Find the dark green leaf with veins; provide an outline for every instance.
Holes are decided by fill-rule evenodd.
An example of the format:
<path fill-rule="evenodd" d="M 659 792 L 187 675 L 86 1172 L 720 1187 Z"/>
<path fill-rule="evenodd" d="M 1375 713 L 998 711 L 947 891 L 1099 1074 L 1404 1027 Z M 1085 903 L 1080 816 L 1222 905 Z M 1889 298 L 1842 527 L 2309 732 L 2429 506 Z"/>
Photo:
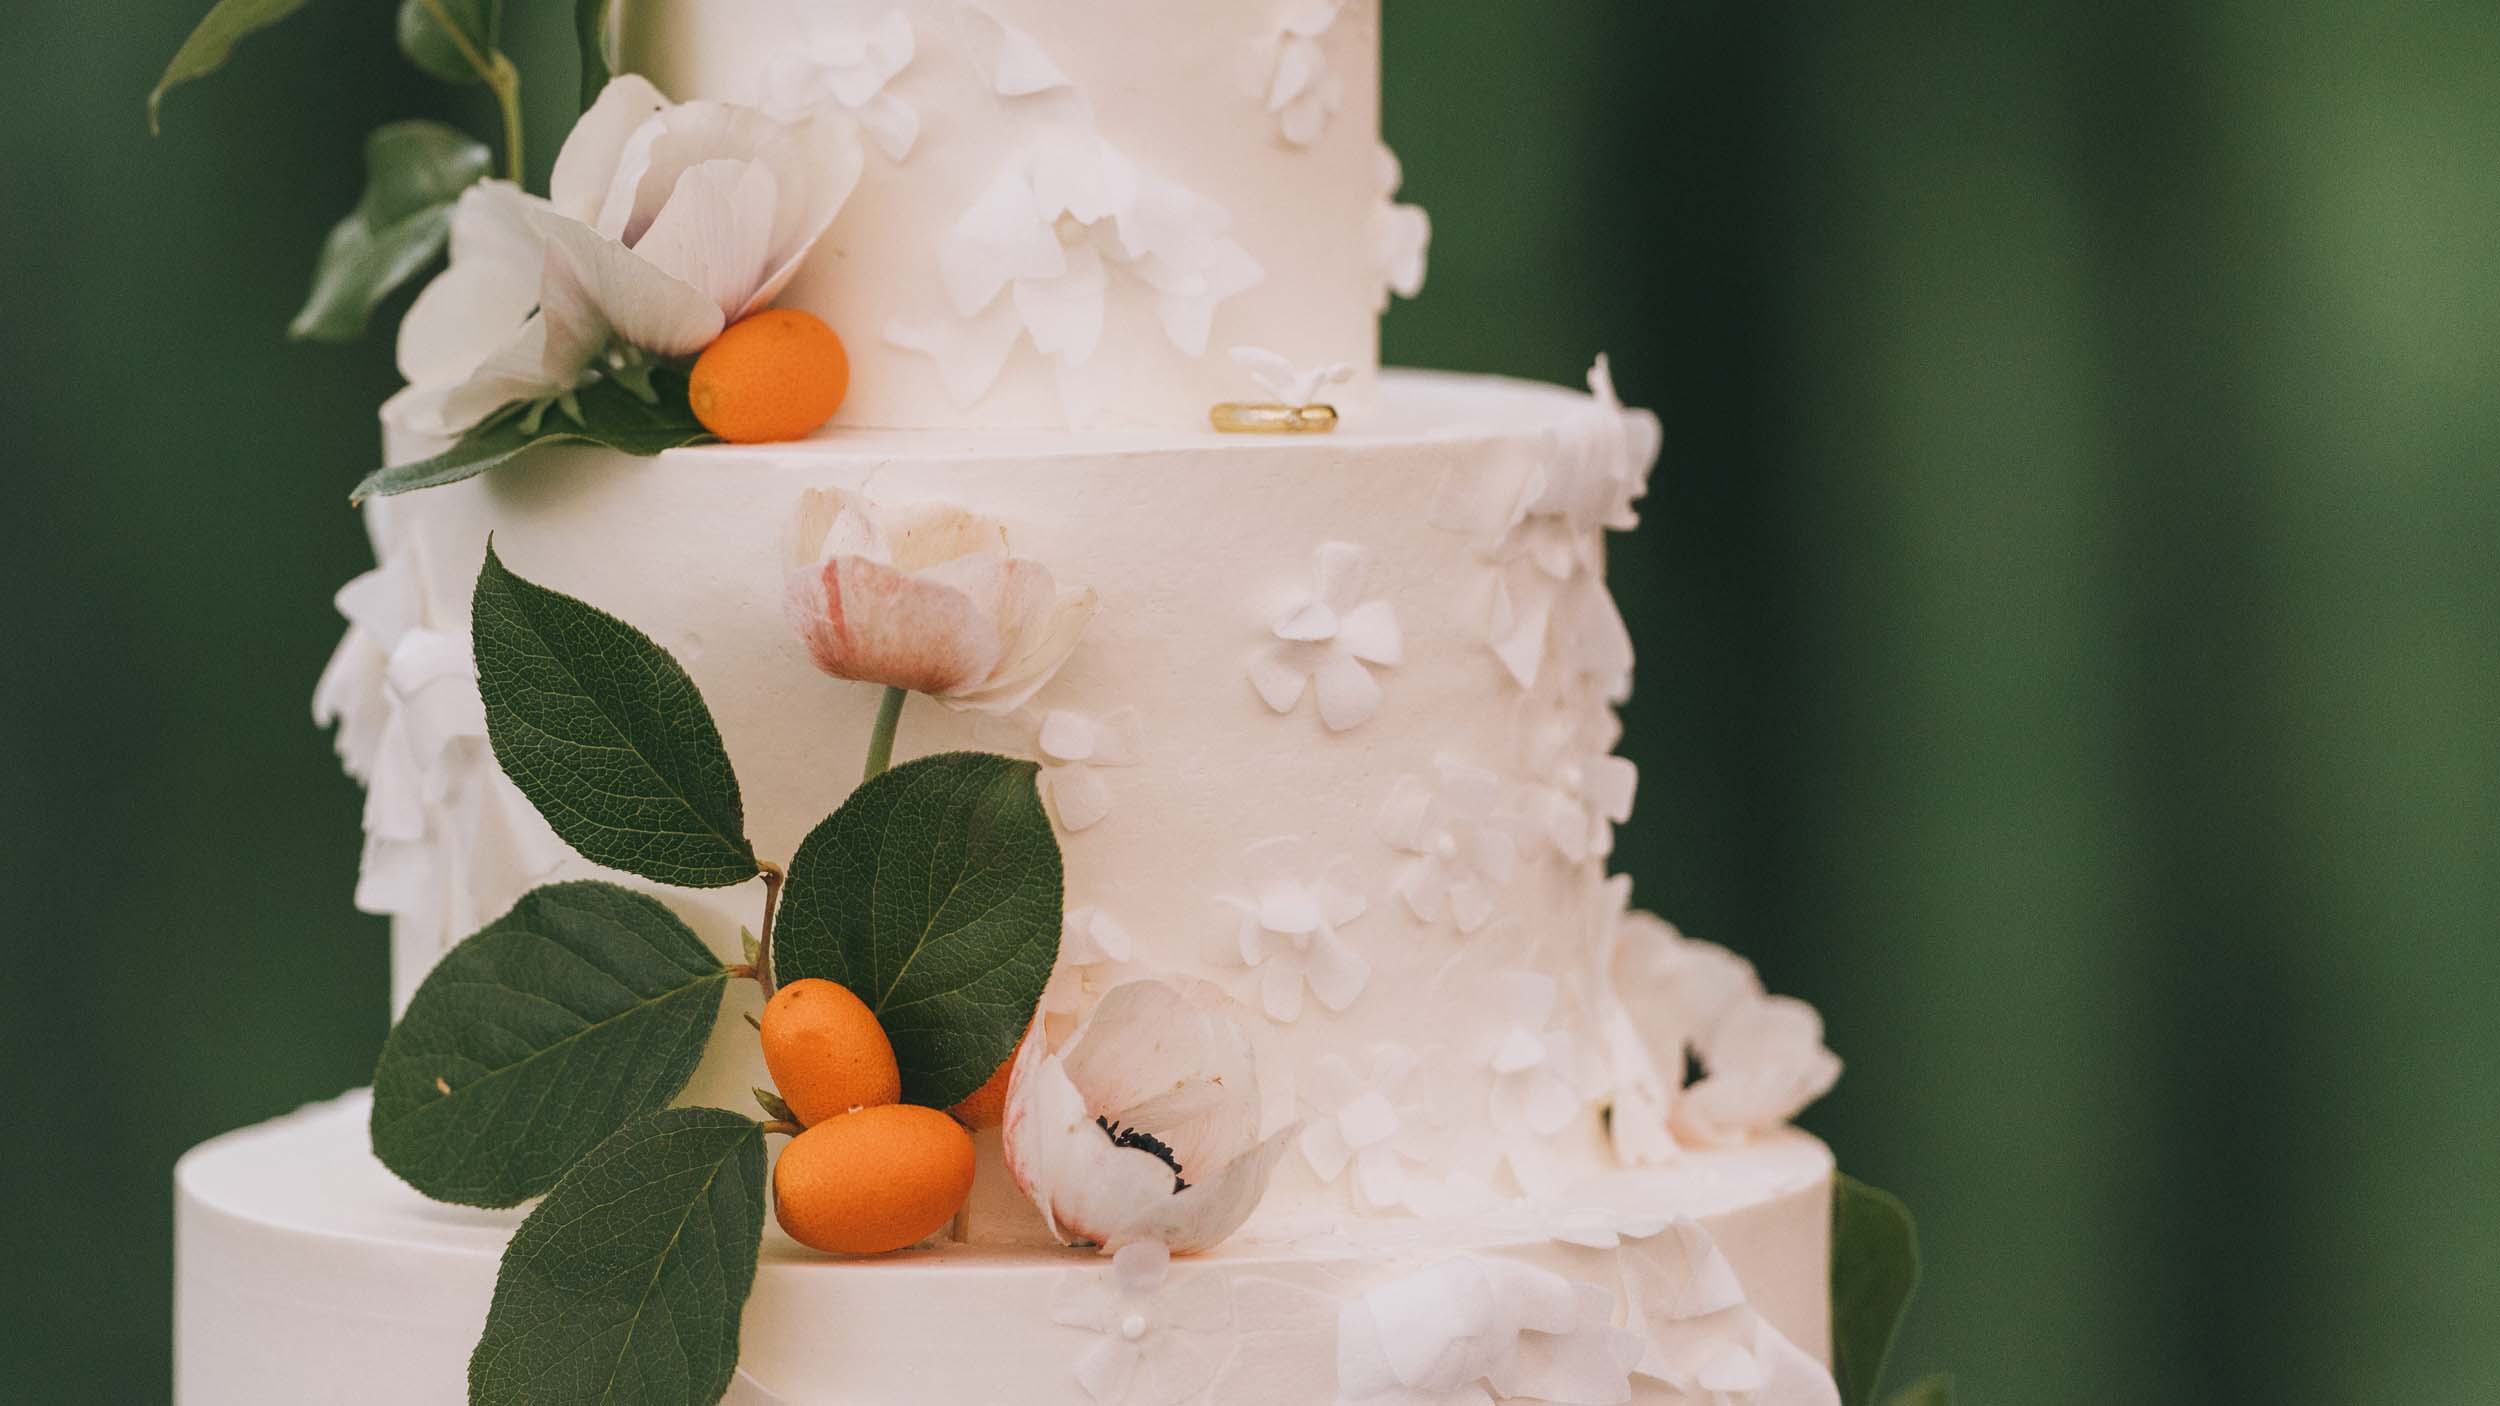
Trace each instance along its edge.
<path fill-rule="evenodd" d="M 686 375 L 672 368 L 654 368 L 649 377 L 653 399 L 646 399 L 615 379 L 602 379 L 576 393 L 574 413 L 561 406 L 505 408 L 434 457 L 376 470 L 359 483 L 350 497 L 353 503 L 453 484 L 513 462 L 527 451 L 540 446 L 574 443 L 597 445 L 644 458 L 711 439 L 688 404 Z"/>
<path fill-rule="evenodd" d="M 308 0 L 219 0 L 184 41 L 146 100 L 151 133 L 158 131 L 162 103 L 167 94 L 177 87 L 215 72 L 227 62 L 237 45 L 243 40 L 286 19 L 302 8 Z"/>
<path fill-rule="evenodd" d="M 416 1189 L 437 1200 L 489 1207 L 510 1206 L 547 1191 L 567 1169 L 630 1119 L 663 1107 L 686 1087 L 710 1036 L 730 973 L 688 928 L 659 902 L 609 884 L 579 881 L 541 888 L 525 896 L 510 912 L 456 948 L 427 977 L 387 1040 L 375 1074 L 371 1131 L 376 1156 Z"/>
<path fill-rule="evenodd" d="M 1915 1226 L 1909 1211 L 1896 1197 L 1842 1175 L 1835 1182 L 1832 1277 L 1833 1363 L 1843 1406 L 1872 1406 L 1880 1389 L 1884 1368 L 1921 1273 Z"/>
<path fill-rule="evenodd" d="M 463 192 L 490 173 L 493 160 L 486 146 L 443 124 L 419 120 L 392 124 L 373 131 L 366 147 L 367 185 L 357 207 L 330 233 L 322 251 L 310 295 L 289 330 L 298 339 L 340 342 L 362 337 L 377 305 L 431 263 L 446 244 L 453 210 Z"/>
<path fill-rule="evenodd" d="M 1032 1017 L 1057 956 L 1062 916 L 1062 868 L 1057 842 L 1036 790 L 1034 763 L 959 752 L 910 762 L 868 781 L 804 841 L 793 862 L 774 942 L 774 968 L 781 981 L 824 977 L 851 989 L 876 1012 L 896 1051 L 906 1102 L 946 1108 L 975 1092 L 1013 1052 Z"/>
<path fill-rule="evenodd" d="M 716 1406 L 737 1368 L 742 1311 L 754 1285 L 765 1206 L 764 1135 L 755 1121 L 717 1109 L 689 1108 L 651 1114 L 619 1130 L 568 1173 L 520 1228 L 506 1250 L 485 1328 L 469 1363 L 469 1402 L 476 1406 Z"/>
<path fill-rule="evenodd" d="M 500 48 L 501 0 L 402 0 L 397 23 L 398 43 L 404 55 L 423 72 L 449 84 L 473 85 L 487 80 L 470 55 L 486 58 Z M 445 32 L 441 17 L 448 17 L 458 28 L 463 43 Z"/>
<path fill-rule="evenodd" d="M 474 593 L 472 619 L 477 673 L 493 751 L 501 767 L 568 844 L 592 862 L 666 884 L 694 888 L 726 887 L 756 879 L 760 867 L 746 837 L 740 788 L 716 725 L 693 681 L 671 655 L 631 625 L 577 600 L 529 582 L 506 569 L 490 542 Z"/>

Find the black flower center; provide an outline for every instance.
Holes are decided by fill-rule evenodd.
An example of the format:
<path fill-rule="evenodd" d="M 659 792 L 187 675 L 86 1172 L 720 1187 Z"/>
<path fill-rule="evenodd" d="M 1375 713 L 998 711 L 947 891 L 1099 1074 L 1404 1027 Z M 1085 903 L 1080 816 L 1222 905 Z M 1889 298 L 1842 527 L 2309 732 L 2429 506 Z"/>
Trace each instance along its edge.
<path fill-rule="evenodd" d="M 1174 1195 L 1187 1190 L 1189 1185 L 1182 1177 L 1182 1168 L 1174 1152 L 1164 1141 L 1152 1134 L 1133 1127 L 1125 1128 L 1102 1115 L 1095 1120 L 1115 1146 L 1143 1151 L 1163 1162 L 1174 1171 Z"/>

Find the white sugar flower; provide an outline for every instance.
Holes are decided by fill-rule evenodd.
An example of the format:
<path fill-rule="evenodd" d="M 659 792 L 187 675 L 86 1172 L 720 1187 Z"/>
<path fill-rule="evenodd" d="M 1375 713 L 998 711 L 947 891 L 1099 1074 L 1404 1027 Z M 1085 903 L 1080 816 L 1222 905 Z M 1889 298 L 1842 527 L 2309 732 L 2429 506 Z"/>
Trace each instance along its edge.
<path fill-rule="evenodd" d="M 1265 100 L 1268 112 L 1277 118 L 1280 136 L 1291 145 L 1305 148 L 1318 142 L 1345 99 L 1344 79 L 1334 70 L 1322 41 L 1341 16 L 1346 0 L 1307 0 L 1288 13 L 1276 41 L 1277 57 Z"/>
<path fill-rule="evenodd" d="M 1043 995 L 1040 1008 L 1045 1016 L 1073 1017 L 1085 1009 L 1097 969 L 1128 964 L 1134 957 L 1134 937 L 1113 917 L 1100 907 L 1086 906 L 1066 911 L 1057 965 Z"/>
<path fill-rule="evenodd" d="M 1375 311 L 1387 311 L 1392 294 L 1410 300 L 1419 296 L 1425 283 L 1432 228 L 1428 213 L 1419 206 L 1399 203 L 1395 198 L 1403 186 L 1403 167 L 1392 150 L 1384 144 L 1376 148 L 1375 167 L 1381 195 L 1375 218 L 1374 236 L 1382 283 Z"/>
<path fill-rule="evenodd" d="M 1020 336 L 1066 371 L 1089 364 L 1104 335 L 1109 285 L 1114 270 L 1154 291 L 1164 334 L 1174 347 L 1194 358 L 1206 352 L 1217 307 L 1263 280 L 1260 264 L 1230 235 L 1230 212 L 1178 183 L 1153 175 L 1089 131 L 1046 131 L 1000 173 L 939 243 L 937 257 L 953 319 L 898 319 L 885 330 L 889 343 L 934 357 L 954 400 L 969 405 L 992 388 Z"/>
<path fill-rule="evenodd" d="M 1575 864 L 1612 855 L 1615 826 L 1630 819 L 1637 786 L 1637 766 L 1612 752 L 1621 735 L 1621 726 L 1611 709 L 1599 709 L 1576 719 L 1560 711 L 1540 721 L 1531 733 L 1530 768 L 1537 780 L 1529 784 L 1524 796 L 1529 822 L 1565 860 Z"/>
<path fill-rule="evenodd" d="M 1214 1378 L 1216 1364 L 1206 1349 L 1225 1345 L 1220 1337 L 1199 1346 L 1194 1335 L 1223 1333 L 1232 1323 L 1226 1278 L 1219 1273 L 1175 1270 L 1166 1246 L 1147 1240 L 1121 1248 L 1105 1271 L 1071 1271 L 1062 1276 L 1050 1311 L 1054 1322 L 1100 1335 L 1076 1361 L 1076 1376 L 1090 1398 L 1101 1406 L 1174 1406 L 1203 1392 Z"/>
<path fill-rule="evenodd" d="M 1771 1327 L 1749 1304 L 1732 1266 L 1701 1224 L 1679 1218 L 1663 1233 L 1640 1237 L 1616 1254 L 1624 1273 L 1626 1321 L 1644 1344 L 1635 1374 L 1675 1389 L 1689 1406 L 1838 1406 L 1838 1392 L 1829 1372 Z"/>
<path fill-rule="evenodd" d="M 1334 363 L 1313 367 L 1302 367 L 1273 352 L 1258 347 L 1236 346 L 1230 350 L 1231 359 L 1248 371 L 1261 387 L 1276 402 L 1298 408 L 1313 405 L 1327 387 L 1351 381 L 1354 369 L 1347 363 Z"/>
<path fill-rule="evenodd" d="M 1331 731 L 1346 731 L 1371 719 L 1381 703 L 1382 689 L 1369 666 L 1395 667 L 1403 660 L 1403 635 L 1395 610 L 1384 598 L 1363 598 L 1369 558 L 1360 547 L 1332 541 L 1317 549 L 1314 588 L 1287 601 L 1270 627 L 1276 642 L 1255 655 L 1249 666 L 1250 681 L 1265 703 L 1279 715 L 1294 711 L 1308 687 L 1316 690 L 1319 716 Z"/>
<path fill-rule="evenodd" d="M 1678 1150 L 1669 1128 L 1674 1092 L 1681 1081 L 1682 1046 L 1653 1047 L 1627 1005 L 1616 976 L 1631 894 L 1631 880 L 1625 875 L 1608 880 L 1612 908 L 1600 918 L 1590 949 L 1594 959 L 1584 977 L 1605 1081 L 1606 1126 L 1612 1151 L 1620 1164 L 1632 1167 L 1658 1165 L 1673 1160 Z M 1678 1060 L 1677 1078 L 1671 1083 L 1660 1059 Z"/>
<path fill-rule="evenodd" d="M 1515 821 L 1502 809 L 1503 785 L 1495 774 L 1445 755 L 1436 760 L 1436 775 L 1430 782 L 1415 776 L 1400 778 L 1384 807 L 1381 832 L 1391 847 L 1411 857 L 1393 885 L 1416 919 L 1433 925 L 1450 918 L 1464 935 L 1480 931 L 1494 914 L 1496 893 L 1515 876 L 1519 856 Z"/>
<path fill-rule="evenodd" d="M 1833 1086 L 1842 1063 L 1824 1046 L 1822 1022 L 1811 1006 L 1795 999 L 1766 995 L 1752 966 L 1720 947 L 1686 938 L 1654 915 L 1634 911 L 1620 916 L 1613 974 L 1646 1044 L 1658 1059 L 1673 1066 L 1688 1054 L 1702 1067 L 1701 1077 L 1674 1095 L 1671 1119 L 1677 1138 L 1690 1146 L 1735 1142 L 1786 1123 Z"/>
<path fill-rule="evenodd" d="M 1490 1406 L 1494 1400 L 1589 1405 L 1631 1401 L 1630 1370 L 1643 1354 L 1639 1336 L 1615 1325 L 1615 1297 L 1602 1286 L 1571 1281 L 1549 1271 L 1508 1259 L 1466 1256 L 1428 1267 L 1370 1289 L 1344 1306 L 1338 1323 L 1338 1394 L 1341 1402 L 1404 1406 Z"/>
<path fill-rule="evenodd" d="M 1046 566 L 1010 552 L 1005 527 L 954 507 L 923 505 L 884 510 L 842 490 L 811 490 L 802 496 L 785 542 L 786 611 L 818 667 L 832 676 L 921 692 L 955 708 L 1005 714 L 1023 706 L 1066 662 L 1098 607 L 1092 591 L 1062 592 Z"/>
<path fill-rule="evenodd" d="M 1134 708 L 1121 708 L 1099 716 L 1068 709 L 1024 710 L 1014 720 L 1014 747 L 1031 752 L 1041 762 L 1040 790 L 1062 828 L 1074 834 L 1088 830 L 1106 818 L 1113 804 L 1112 788 L 1102 771 L 1134 767 L 1139 759 L 1139 717 Z"/>
<path fill-rule="evenodd" d="M 753 109 L 706 101 L 673 106 L 645 80 L 629 74 L 615 79 L 575 126 L 556 162 L 549 201 L 536 202 L 510 187 L 488 185 L 464 197 L 455 225 L 465 224 L 442 294 L 423 295 L 403 330 L 399 355 L 412 383 L 385 409 L 393 426 L 408 433 L 459 435 L 505 404 L 557 400 L 601 372 L 610 358 L 645 354 L 662 358 L 690 357 L 710 344 L 726 326 L 772 304 L 833 221 L 859 178 L 862 160 L 854 128 L 839 116 L 783 122 Z"/>
<path fill-rule="evenodd" d="M 1109 990 L 1061 1050 L 1052 1053 L 1040 1021 L 1027 1033 L 1011 1072 L 1003 1138 L 1008 1171 L 1062 1243 L 1093 1243 L 1110 1252 L 1151 1241 L 1179 1254 L 1212 1248 L 1241 1227 L 1262 1200 L 1271 1171 L 1297 1128 L 1260 1140 L 1261 1094 L 1250 1040 L 1219 994 L 1141 980 Z"/>
<path fill-rule="evenodd" d="M 437 954 L 489 921 L 522 892 L 551 876 L 570 853 L 493 761 L 475 676 L 470 635 L 432 620 L 417 565 L 425 556 L 414 532 L 382 564 L 340 590 L 336 604 L 350 625 L 315 689 L 315 723 L 338 726 L 336 743 L 344 769 L 368 789 L 363 819 L 366 838 L 355 902 L 360 911 L 397 916 L 401 935 L 417 955 Z"/>
<path fill-rule="evenodd" d="M 914 31 L 906 11 L 894 9 L 873 25 L 825 12 L 809 16 L 807 33 L 780 50 L 762 71 L 760 107 L 780 118 L 798 118 L 831 104 L 849 113 L 893 161 L 907 159 L 921 130 L 917 111 L 887 89 L 912 62 L 917 51 Z"/>
<path fill-rule="evenodd" d="M 1370 964 L 1339 932 L 1368 911 L 1354 866 L 1341 857 L 1331 862 L 1305 839 L 1277 838 L 1253 845 L 1247 855 L 1248 892 L 1221 900 L 1232 922 L 1229 930 L 1210 944 L 1210 959 L 1257 970 L 1263 1008 L 1272 1020 L 1289 1024 L 1302 1014 L 1305 987 L 1328 1011 L 1345 1011 L 1369 983 Z"/>
<path fill-rule="evenodd" d="M 1538 971 L 1518 970 L 1500 973 L 1493 982 L 1499 1012 L 1482 1057 L 1493 1076 L 1490 1110 L 1492 1126 L 1499 1132 L 1550 1137 L 1567 1128 L 1586 1108 L 1589 1072 L 1572 1032 L 1554 1025 L 1561 989 L 1554 978 Z"/>
<path fill-rule="evenodd" d="M 1339 1055 L 1325 1056 L 1314 1066 L 1306 1096 L 1312 1112 L 1300 1136 L 1300 1148 L 1313 1173 L 1323 1182 L 1333 1183 L 1352 1171 L 1350 1184 L 1357 1205 L 1369 1213 L 1406 1209 L 1412 1205 L 1410 1179 L 1417 1164 L 1425 1160 L 1418 1135 L 1419 1108 L 1405 1096 L 1410 1078 L 1422 1062 L 1413 1051 L 1389 1043 L 1371 1047 L 1361 1068 Z"/>

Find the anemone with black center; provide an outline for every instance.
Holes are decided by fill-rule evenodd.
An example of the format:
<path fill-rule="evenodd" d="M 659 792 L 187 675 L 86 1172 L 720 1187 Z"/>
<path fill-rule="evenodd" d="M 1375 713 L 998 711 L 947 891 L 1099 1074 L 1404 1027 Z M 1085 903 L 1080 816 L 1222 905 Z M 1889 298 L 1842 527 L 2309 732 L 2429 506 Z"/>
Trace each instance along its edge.
<path fill-rule="evenodd" d="M 1173 1150 L 1157 1136 L 1133 1127 L 1123 1127 L 1104 1116 L 1098 1116 L 1096 1122 L 1115 1146 L 1144 1151 L 1165 1163 L 1174 1173 L 1174 1195 L 1187 1190 L 1189 1185 L 1182 1177 L 1183 1170 Z"/>

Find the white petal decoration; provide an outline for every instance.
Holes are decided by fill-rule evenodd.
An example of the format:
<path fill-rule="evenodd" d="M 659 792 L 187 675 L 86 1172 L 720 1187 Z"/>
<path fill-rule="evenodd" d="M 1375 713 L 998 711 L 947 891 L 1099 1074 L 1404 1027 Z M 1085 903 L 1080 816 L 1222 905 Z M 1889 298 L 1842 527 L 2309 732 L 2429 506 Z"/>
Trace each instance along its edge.
<path fill-rule="evenodd" d="M 1166 339 L 1191 357 L 1204 353 L 1219 306 L 1263 280 L 1264 271 L 1230 235 L 1231 217 L 1224 207 L 1143 169 L 1094 133 L 1088 120 L 1051 126 L 1013 155 L 939 242 L 935 255 L 955 323 L 984 322 L 977 335 L 948 335 L 946 317 L 898 318 L 885 329 L 888 342 L 933 356 L 956 401 L 968 405 L 990 391 L 1018 338 L 1026 338 L 1064 374 L 1089 364 L 1111 329 L 1106 324 L 1112 279 L 1129 278 L 1153 290 Z M 974 28 L 991 36 L 1002 85 L 1021 95 L 1065 83 L 1019 32 L 983 14 Z"/>
<path fill-rule="evenodd" d="M 1403 184 L 1402 165 L 1386 145 L 1376 149 L 1375 164 L 1382 196 L 1375 217 L 1375 238 L 1383 286 L 1375 310 L 1387 311 L 1391 294 L 1410 300 L 1420 295 L 1424 286 L 1432 231 L 1429 216 L 1421 207 L 1400 203 L 1395 199 Z"/>
<path fill-rule="evenodd" d="M 1631 1369 L 1642 1353 L 1638 1335 L 1614 1326 L 1614 1296 L 1601 1286 L 1575 1283 L 1549 1271 L 1506 1259 L 1470 1256 L 1453 1259 L 1375 1287 L 1344 1306 L 1338 1323 L 1338 1392 L 1343 1402 L 1449 1403 L 1503 1399 L 1575 1403 L 1620 1403 L 1632 1400 Z"/>
<path fill-rule="evenodd" d="M 1280 643 L 1267 646 L 1251 657 L 1247 667 L 1252 686 L 1272 710 L 1282 715 L 1295 710 L 1307 689 L 1316 693 L 1318 712 L 1325 728 L 1342 733 L 1374 718 L 1386 695 L 1373 670 L 1397 666 L 1403 658 L 1403 637 L 1394 608 L 1385 598 L 1364 598 L 1369 556 L 1359 546 L 1331 541 L 1315 550 L 1312 587 L 1290 598 L 1276 614 L 1269 630 Z"/>
<path fill-rule="evenodd" d="M 1344 363 L 1333 363 L 1307 368 L 1298 366 L 1277 354 L 1259 347 L 1235 346 L 1229 352 L 1232 361 L 1246 369 L 1265 393 L 1279 403 L 1299 407 L 1315 404 L 1327 387 L 1350 381 L 1354 375 L 1352 366 Z"/>
<path fill-rule="evenodd" d="M 1332 862 L 1307 840 L 1287 837 L 1253 844 L 1244 859 L 1245 885 L 1218 903 L 1216 925 L 1206 945 L 1211 961 L 1255 969 L 1262 1008 L 1273 1022 L 1292 1023 L 1303 1015 L 1305 990 L 1327 1010 L 1340 1013 L 1357 1001 L 1370 980 L 1371 965 L 1339 932 L 1369 910 L 1352 866 L 1341 859 Z"/>
<path fill-rule="evenodd" d="M 1227 1280 L 1220 1275 L 1175 1271 L 1165 1246 L 1145 1241 L 1122 1249 L 1103 1272 L 1072 1271 L 1062 1276 L 1051 1306 L 1052 1321 L 1101 1335 L 1076 1358 L 1075 1375 L 1090 1397 L 1104 1406 L 1174 1406 L 1202 1392 L 1214 1377 L 1213 1365 L 1199 1335 L 1221 1333 L 1231 1324 Z"/>
<path fill-rule="evenodd" d="M 762 73 L 759 107 L 779 118 L 792 119 L 832 106 L 849 113 L 892 161 L 905 161 L 916 143 L 921 123 L 916 109 L 886 90 L 916 57 L 917 40 L 907 13 L 895 8 L 872 26 L 834 13 L 810 14 L 807 34 L 779 52 Z"/>
<path fill-rule="evenodd" d="M 1482 930 L 1496 913 L 1498 893 L 1516 876 L 1518 819 L 1503 804 L 1500 777 L 1446 754 L 1437 758 L 1434 779 L 1401 778 L 1385 802 L 1381 820 L 1381 835 L 1392 848 L 1409 857 L 1392 884 L 1419 921 L 1434 925 L 1451 916 L 1463 935 Z"/>

